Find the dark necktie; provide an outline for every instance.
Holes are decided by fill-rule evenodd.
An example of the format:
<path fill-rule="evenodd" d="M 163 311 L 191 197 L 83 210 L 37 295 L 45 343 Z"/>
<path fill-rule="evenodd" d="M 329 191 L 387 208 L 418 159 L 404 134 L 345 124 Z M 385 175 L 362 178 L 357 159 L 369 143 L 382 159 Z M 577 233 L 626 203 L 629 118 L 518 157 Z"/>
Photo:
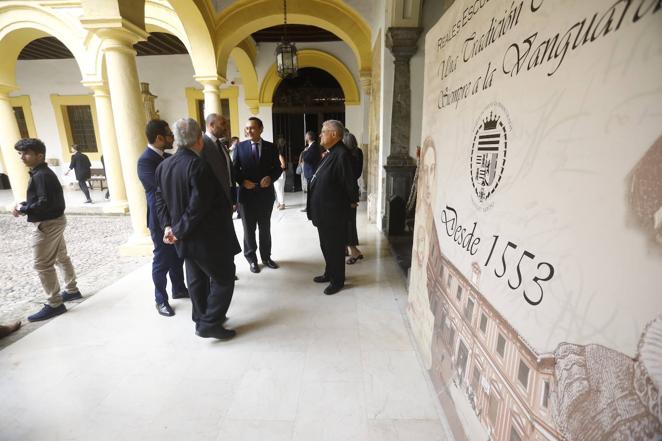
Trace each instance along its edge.
<path fill-rule="evenodd" d="M 258 163 L 259 161 L 259 156 L 258 147 L 257 143 L 252 143 L 252 156 L 255 163 Z"/>

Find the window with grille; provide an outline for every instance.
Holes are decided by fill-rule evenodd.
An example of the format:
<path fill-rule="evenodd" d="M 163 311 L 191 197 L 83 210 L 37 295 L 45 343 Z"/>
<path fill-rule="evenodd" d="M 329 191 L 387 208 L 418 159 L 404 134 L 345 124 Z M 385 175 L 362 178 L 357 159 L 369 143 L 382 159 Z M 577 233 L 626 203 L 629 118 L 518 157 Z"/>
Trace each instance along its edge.
<path fill-rule="evenodd" d="M 231 133 L 231 124 L 232 122 L 230 116 L 230 100 L 226 98 L 221 98 L 221 113 L 227 122 L 227 132 L 225 136 L 229 139 L 232 136 L 239 136 Z M 196 100 L 197 108 L 197 120 L 201 127 L 203 132 L 206 131 L 205 115 L 204 108 L 204 100 Z"/>
<path fill-rule="evenodd" d="M 487 325 L 487 317 L 485 314 L 481 314 L 480 325 L 480 329 L 483 334 L 486 333 Z"/>
<path fill-rule="evenodd" d="M 541 403 L 542 407 L 547 409 L 549 406 L 550 386 L 550 382 L 544 379 L 543 383 L 542 394 L 542 398 Z"/>
<path fill-rule="evenodd" d="M 489 398 L 488 409 L 488 417 L 490 421 L 494 424 L 496 424 L 497 417 L 498 415 L 499 399 L 494 393 L 492 394 L 491 394 Z"/>
<path fill-rule="evenodd" d="M 26 120 L 24 111 L 22 107 L 13 107 L 14 112 L 17 123 L 19 129 L 20 137 L 23 138 L 30 138 L 29 134 Z"/>
<path fill-rule="evenodd" d="M 497 346 L 496 348 L 497 352 L 501 358 L 503 358 L 505 354 L 505 349 L 506 341 L 502 334 L 499 334 L 498 337 L 497 342 Z"/>
<path fill-rule="evenodd" d="M 465 319 L 469 322 L 473 321 L 472 320 L 473 313 L 474 307 L 474 301 L 470 298 L 469 298 L 465 307 L 464 312 Z"/>
<path fill-rule="evenodd" d="M 89 105 L 70 105 L 65 107 L 65 113 L 67 118 L 71 139 L 71 143 L 78 145 L 80 151 L 86 153 L 94 153 L 98 151 L 91 108 Z"/>
<path fill-rule="evenodd" d="M 480 371 L 478 366 L 474 366 L 472 378 L 471 383 L 472 387 L 477 391 L 480 383 L 480 378 L 481 376 Z"/>
<path fill-rule="evenodd" d="M 523 360 L 520 360 L 518 372 L 518 380 L 522 386 L 526 389 L 528 388 L 528 382 L 530 369 Z"/>

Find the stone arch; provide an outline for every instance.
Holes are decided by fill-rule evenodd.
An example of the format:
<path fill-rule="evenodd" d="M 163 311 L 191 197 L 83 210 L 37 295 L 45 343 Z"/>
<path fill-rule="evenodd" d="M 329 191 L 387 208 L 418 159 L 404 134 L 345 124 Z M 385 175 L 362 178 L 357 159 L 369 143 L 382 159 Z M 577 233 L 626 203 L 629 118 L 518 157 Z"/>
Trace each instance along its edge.
<path fill-rule="evenodd" d="M 232 50 L 230 54 L 240 73 L 244 90 L 244 100 L 247 106 L 254 115 L 259 112 L 258 79 L 256 70 L 254 66 L 254 62 L 257 50 L 254 42 L 251 38 L 247 38 Z"/>
<path fill-rule="evenodd" d="M 354 51 L 362 78 L 370 74 L 371 60 L 371 34 L 370 27 L 360 15 L 349 6 L 340 0 L 289 0 L 288 5 L 288 23 L 311 25 L 330 31 L 343 40 Z M 221 38 L 218 43 L 217 56 L 220 75 L 224 76 L 227 69 L 227 60 L 232 50 L 243 40 L 258 30 L 273 26 L 283 24 L 283 11 L 281 3 L 268 0 L 254 0 L 249 2 L 237 2 L 225 9 L 218 18 L 216 25 L 216 30 Z"/>
<path fill-rule="evenodd" d="M 183 42 L 190 56 L 196 77 L 212 77 L 217 75 L 217 68 L 214 56 L 215 52 L 212 36 L 206 21 L 198 8 L 192 6 L 190 0 L 184 1 L 170 0 L 171 7 L 164 3 L 148 0 L 145 3 L 145 27 L 147 31 L 157 29 L 175 35 Z"/>
<path fill-rule="evenodd" d="M 345 98 L 345 105 L 356 105 L 360 104 L 360 96 L 358 87 L 355 80 L 350 71 L 344 63 L 332 55 L 322 51 L 311 49 L 298 50 L 298 62 L 300 68 L 313 67 L 321 69 L 327 72 L 337 80 L 343 91 Z M 273 95 L 282 80 L 278 75 L 276 66 L 274 62 L 264 78 L 260 92 L 260 105 L 271 105 L 273 102 Z"/>
<path fill-rule="evenodd" d="M 95 79 L 99 73 L 94 51 L 89 51 L 84 43 L 89 34 L 75 18 L 37 5 L 13 5 L 0 6 L 0 50 L 4 56 L 0 60 L 0 84 L 11 86 L 16 86 L 16 65 L 20 52 L 27 44 L 36 39 L 47 36 L 53 36 L 65 45 L 75 58 L 81 73 L 81 80 L 86 81 Z"/>

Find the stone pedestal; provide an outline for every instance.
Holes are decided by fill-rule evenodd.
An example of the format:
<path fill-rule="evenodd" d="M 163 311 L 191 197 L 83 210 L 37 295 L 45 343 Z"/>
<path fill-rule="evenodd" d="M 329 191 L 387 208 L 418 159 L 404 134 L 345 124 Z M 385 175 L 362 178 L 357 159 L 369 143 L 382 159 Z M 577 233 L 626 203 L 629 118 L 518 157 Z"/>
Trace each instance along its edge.
<path fill-rule="evenodd" d="M 411 110 L 410 58 L 417 52 L 417 43 L 422 29 L 417 27 L 392 27 L 386 31 L 386 45 L 391 51 L 395 59 L 392 113 L 391 124 L 391 148 L 384 167 L 386 174 L 386 184 L 384 189 L 385 205 L 385 212 L 382 222 L 382 227 L 387 234 L 398 233 L 404 230 L 404 224 L 390 232 L 390 202 L 397 197 L 402 198 L 406 203 L 411 188 L 416 167 L 416 162 L 409 154 L 410 146 Z"/>

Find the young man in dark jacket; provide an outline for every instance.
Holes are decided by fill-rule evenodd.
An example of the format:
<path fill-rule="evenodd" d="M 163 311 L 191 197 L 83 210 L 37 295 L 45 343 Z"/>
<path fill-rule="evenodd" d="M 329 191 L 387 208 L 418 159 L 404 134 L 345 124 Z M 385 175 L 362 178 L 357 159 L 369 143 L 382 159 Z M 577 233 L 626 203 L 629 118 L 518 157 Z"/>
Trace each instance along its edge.
<path fill-rule="evenodd" d="M 84 194 L 86 198 L 85 203 L 92 203 L 88 187 L 87 182 L 91 177 L 91 163 L 88 156 L 79 151 L 79 146 L 73 143 L 72 148 L 75 151 L 71 158 L 69 169 L 65 174 L 66 176 L 73 169 L 75 173 L 75 176 L 81 190 Z"/>
<path fill-rule="evenodd" d="M 29 322 L 39 321 L 48 319 L 66 312 L 63 302 L 82 298 L 77 286 L 75 271 L 68 255 L 63 233 L 66 226 L 65 205 L 62 187 L 56 175 L 45 162 L 45 145 L 40 139 L 22 139 L 16 143 L 15 148 L 19 153 L 24 164 L 30 168 L 30 179 L 27 190 L 27 200 L 17 205 L 13 210 L 14 217 L 27 215 L 27 221 L 33 223 L 35 228 L 32 235 L 32 246 L 34 258 L 34 267 L 37 271 L 43 288 L 47 296 L 47 302 L 40 311 L 28 317 Z M 59 267 L 66 283 L 64 292 L 60 292 L 60 287 L 54 265 Z"/>

